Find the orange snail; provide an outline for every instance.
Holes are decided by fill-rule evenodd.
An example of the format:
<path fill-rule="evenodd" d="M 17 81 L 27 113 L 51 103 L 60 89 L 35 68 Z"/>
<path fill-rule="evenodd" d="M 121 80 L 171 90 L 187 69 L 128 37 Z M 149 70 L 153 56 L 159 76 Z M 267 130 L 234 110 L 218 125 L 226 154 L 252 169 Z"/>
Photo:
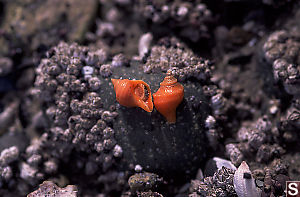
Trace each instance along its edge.
<path fill-rule="evenodd" d="M 114 86 L 114 89 L 116 93 L 116 100 L 122 105 L 128 107 L 139 107 L 143 109 L 148 112 L 152 112 L 153 110 L 153 106 L 151 92 L 150 88 L 148 84 L 141 80 L 118 79 L 117 79 L 111 79 L 112 82 Z"/>
<path fill-rule="evenodd" d="M 176 109 L 181 102 L 182 102 L 184 95 L 184 88 L 181 84 L 177 82 L 177 80 L 174 76 L 167 74 L 168 75 L 164 78 L 163 82 L 160 83 L 160 87 L 157 92 L 153 94 L 153 99 L 155 107 L 167 120 L 170 123 L 175 123 L 176 121 Z"/>

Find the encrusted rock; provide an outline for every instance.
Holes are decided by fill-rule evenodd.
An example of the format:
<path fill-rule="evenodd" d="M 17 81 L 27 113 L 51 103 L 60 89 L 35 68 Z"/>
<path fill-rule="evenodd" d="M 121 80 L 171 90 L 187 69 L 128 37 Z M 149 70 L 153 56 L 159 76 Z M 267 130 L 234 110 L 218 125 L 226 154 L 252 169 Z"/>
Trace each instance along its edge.
<path fill-rule="evenodd" d="M 236 144 L 227 144 L 226 147 L 226 152 L 229 157 L 231 161 L 234 165 L 238 165 L 243 161 L 244 157 L 240 150 L 238 148 Z"/>
<path fill-rule="evenodd" d="M 27 195 L 27 197 L 42 197 L 46 196 L 53 197 L 76 197 L 78 196 L 77 192 L 77 187 L 73 185 L 69 185 L 63 188 L 58 187 L 58 186 L 51 181 L 44 181 L 39 187 L 37 190 Z"/>
<path fill-rule="evenodd" d="M 211 63 L 207 60 L 198 57 L 194 55 L 192 51 L 187 48 L 174 46 L 173 45 L 169 46 L 161 45 L 163 46 L 152 46 L 150 54 L 147 59 L 146 63 L 143 67 L 145 73 L 157 72 L 170 70 L 172 75 L 176 76 L 180 82 L 186 79 L 195 78 L 199 80 L 203 80 L 204 81 L 209 79 L 210 75 L 210 67 Z M 173 41 L 174 38 L 171 38 L 170 42 L 179 43 L 175 40 Z"/>
<path fill-rule="evenodd" d="M 180 1 L 179 0 L 173 1 L 154 1 L 140 0 L 135 5 L 135 11 L 138 15 L 140 19 L 149 20 L 154 24 L 152 26 L 159 25 L 160 31 L 166 31 L 170 29 L 180 29 L 179 35 L 184 37 L 196 43 L 199 39 L 209 37 L 209 30 L 208 26 L 212 19 L 212 13 L 202 1 L 198 0 L 190 2 Z"/>
<path fill-rule="evenodd" d="M 39 145 L 32 144 L 27 150 L 28 157 L 27 162 L 21 165 L 22 178 L 26 180 L 37 180 L 45 174 L 52 174 L 57 172 L 60 162 L 62 159 L 66 162 L 73 162 L 71 155 L 75 153 L 79 155 L 83 153 L 90 156 L 83 159 L 79 156 L 75 161 L 75 168 L 84 169 L 85 175 L 100 174 L 107 177 L 106 172 L 113 168 L 116 160 L 120 161 L 123 155 L 123 150 L 121 146 L 117 144 L 115 137 L 115 131 L 112 129 L 113 123 L 118 114 L 112 106 L 112 102 L 103 99 L 102 91 L 106 91 L 106 85 L 110 80 L 106 78 L 112 72 L 110 63 L 107 59 L 108 55 L 103 49 L 91 50 L 89 48 L 80 46 L 76 44 L 67 44 L 63 42 L 49 50 L 48 57 L 42 60 L 36 70 L 37 76 L 35 83 L 35 87 L 38 91 L 33 92 L 33 96 L 37 97 L 47 107 L 44 111 L 48 118 L 49 123 L 49 127 L 41 138 Z M 123 184 L 121 180 L 116 187 L 120 187 Z M 111 184 L 104 180 L 103 184 Z M 59 69 L 59 73 L 53 71 Z M 45 152 L 41 151 L 41 145 Z"/>
<path fill-rule="evenodd" d="M 16 146 L 12 146 L 12 147 L 5 149 L 1 152 L 0 159 L 0 165 L 6 165 L 18 159 L 19 154 L 19 150 Z"/>
<path fill-rule="evenodd" d="M 223 168 L 215 172 L 213 176 L 211 176 L 207 177 L 202 180 L 193 180 L 191 181 L 190 192 L 189 196 L 191 197 L 195 197 L 216 196 L 224 196 L 237 197 L 237 195 L 234 189 L 233 182 L 234 175 L 235 171 L 227 168 L 225 167 L 221 167 Z"/>
<path fill-rule="evenodd" d="M 284 90 L 288 93 L 296 96 L 300 96 L 300 87 L 299 89 L 300 81 L 300 59 L 298 58 L 300 49 L 299 35 L 297 33 L 299 27 L 297 27 L 290 32 L 285 30 L 276 31 L 271 34 L 266 41 L 263 46 L 264 56 L 267 62 L 265 66 L 273 75 L 273 79 L 268 79 L 274 81 L 274 83 L 282 83 L 284 86 Z"/>
<path fill-rule="evenodd" d="M 115 135 L 117 142 L 122 148 L 124 157 L 128 165 L 141 165 L 145 170 L 159 172 L 170 175 L 178 173 L 194 172 L 198 169 L 194 167 L 201 163 L 205 157 L 205 151 L 206 143 L 202 143 L 205 138 L 205 119 L 208 115 L 208 106 L 210 95 L 204 94 L 204 87 L 195 81 L 205 84 L 210 83 L 209 77 L 210 65 L 209 61 L 198 57 L 188 48 L 177 48 L 173 46 L 182 46 L 183 44 L 176 39 L 172 38 L 165 38 L 159 42 L 163 44 L 153 46 L 149 57 L 145 57 L 146 63 L 142 64 L 136 61 L 132 61 L 129 67 L 120 67 L 113 71 L 112 78 L 135 79 L 143 80 L 151 86 L 151 92 L 156 92 L 159 87 L 159 83 L 163 80 L 167 71 L 173 74 L 178 78 L 184 87 L 184 98 L 182 103 L 178 106 L 176 115 L 177 119 L 176 124 L 170 125 L 158 111 L 154 110 L 151 114 L 137 108 L 128 108 L 117 105 L 116 111 L 118 115 L 114 124 Z M 115 99 L 115 92 L 110 84 L 103 84 L 100 95 L 103 96 L 103 101 L 108 103 Z M 168 40 L 173 44 L 169 48 L 164 45 Z M 143 68 L 149 68 L 149 72 L 144 72 Z M 166 60 L 165 63 L 161 63 L 159 60 Z M 181 162 L 175 162 L 180 158 Z M 171 72 L 174 67 L 174 73 Z M 185 140 L 189 141 L 188 145 Z M 178 72 L 175 72 L 176 68 Z"/>
<path fill-rule="evenodd" d="M 158 184 L 162 182 L 163 179 L 161 178 L 157 175 L 153 173 L 143 172 L 145 173 L 138 173 L 131 176 L 128 181 L 129 186 L 132 191 L 146 191 L 155 189 L 158 185 Z"/>

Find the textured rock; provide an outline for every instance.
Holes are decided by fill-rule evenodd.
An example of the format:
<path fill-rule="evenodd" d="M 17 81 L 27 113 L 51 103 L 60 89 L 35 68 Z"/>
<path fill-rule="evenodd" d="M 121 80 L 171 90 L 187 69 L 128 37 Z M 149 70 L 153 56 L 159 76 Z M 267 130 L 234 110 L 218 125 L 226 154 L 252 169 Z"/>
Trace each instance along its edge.
<path fill-rule="evenodd" d="M 225 167 L 221 167 L 223 168 L 215 172 L 213 176 L 211 176 L 207 177 L 202 180 L 193 180 L 191 181 L 190 192 L 189 197 L 196 197 L 215 196 L 220 196 L 237 197 L 237 195 L 234 189 L 233 183 L 234 173 L 236 171 L 227 168 Z"/>
<path fill-rule="evenodd" d="M 269 89 L 277 96 L 279 90 L 282 93 L 286 92 L 297 97 L 300 95 L 300 91 L 299 87 L 300 81 L 300 58 L 299 60 L 300 43 L 299 41 L 300 35 L 299 33 L 300 25 L 297 20 L 291 18 L 283 24 L 282 30 L 278 30 L 271 33 L 263 43 L 261 47 L 261 51 L 259 51 L 260 61 L 262 64 L 258 67 L 259 71 L 263 71 L 262 74 L 265 80 L 266 84 L 270 86 Z M 299 9 L 295 14 L 295 18 L 298 18 L 300 15 Z"/>
<path fill-rule="evenodd" d="M 159 84 L 165 76 L 165 68 L 149 74 L 144 73 L 143 66 L 140 62 L 134 61 L 127 67 L 125 63 L 120 66 L 113 66 L 102 53 L 97 54 L 87 48 L 75 44 L 69 45 L 62 43 L 52 49 L 54 53 L 48 58 L 43 60 L 37 69 L 37 76 L 35 84 L 38 89 L 37 93 L 42 100 L 49 104 L 46 112 L 52 124 L 50 135 L 55 141 L 59 139 L 68 142 L 72 141 L 72 146 L 68 146 L 68 150 L 74 146 L 78 151 L 90 147 L 97 152 L 105 155 L 108 153 L 117 156 L 122 153 L 127 164 L 140 165 L 147 170 L 156 170 L 162 172 L 189 172 L 198 170 L 192 166 L 198 166 L 205 157 L 205 123 L 209 110 L 209 95 L 204 94 L 203 86 L 192 80 L 196 78 L 202 84 L 209 84 L 209 61 L 196 57 L 189 49 L 183 48 L 180 52 L 172 53 L 166 48 L 162 49 L 161 59 L 166 55 L 175 69 L 179 68 L 180 74 L 175 73 L 175 76 L 182 77 L 181 81 L 185 91 L 184 100 L 177 109 L 177 122 L 173 125 L 169 125 L 161 114 L 155 111 L 151 114 L 137 108 L 127 108 L 119 105 L 115 99 L 115 93 L 110 78 L 123 78 L 143 80 L 151 86 L 151 91 L 155 92 L 159 88 Z M 87 63 L 94 69 L 90 72 L 88 80 L 84 79 L 80 73 Z M 176 64 L 176 61 L 181 58 L 190 64 Z M 173 45 L 182 45 L 176 39 Z M 64 155 L 69 151 L 63 151 Z M 150 60 L 147 64 L 152 64 Z M 181 160 L 185 162 L 175 162 Z"/>
<path fill-rule="evenodd" d="M 37 190 L 27 195 L 27 197 L 42 197 L 46 196 L 51 197 L 77 197 L 77 190 L 76 186 L 72 185 L 69 185 L 63 188 L 58 187 L 57 185 L 50 181 L 44 181 L 39 187 Z"/>
<path fill-rule="evenodd" d="M 184 88 L 184 99 L 177 109 L 177 123 L 173 125 L 168 125 L 160 113 L 155 110 L 151 114 L 137 108 L 128 108 L 121 106 L 117 107 L 118 115 L 114 124 L 116 138 L 122 149 L 127 162 L 134 165 L 139 164 L 146 170 L 155 170 L 155 172 L 161 172 L 171 174 L 173 172 L 196 171 L 197 169 L 191 167 L 199 164 L 205 157 L 205 129 L 204 122 L 209 110 L 208 102 L 201 85 L 189 80 L 195 76 L 207 76 L 207 71 L 209 74 L 209 65 L 203 60 L 201 64 L 201 58 L 197 58 L 189 49 L 180 49 L 179 53 L 175 52 L 171 54 L 170 49 L 164 47 L 156 55 L 158 59 L 163 59 L 166 55 L 170 60 L 170 64 L 174 63 L 173 68 L 179 68 L 186 69 L 193 68 L 196 72 L 191 71 L 186 73 L 183 72 L 181 81 Z M 113 71 L 112 78 L 118 78 L 141 79 L 150 85 L 152 92 L 156 92 L 165 75 L 167 68 L 150 60 L 155 58 L 151 54 L 145 65 L 133 61 L 129 67 L 121 67 Z M 112 90 L 111 84 L 103 85 L 100 95 L 106 96 L 103 99 L 104 103 L 111 102 L 111 98 L 115 99 L 114 92 L 106 93 Z M 189 67 L 180 63 L 176 64 L 177 59 L 182 59 L 190 62 Z M 202 83 L 208 83 L 209 77 L 199 78 L 203 79 Z M 148 75 L 143 68 L 150 67 L 151 71 Z M 179 160 L 186 162 L 175 162 Z M 180 77 L 178 73 L 174 75 Z M 153 48 L 159 48 L 157 45 Z M 200 63 L 202 66 L 197 67 Z M 187 56 L 182 54 L 190 54 Z M 153 70 L 151 68 L 158 68 Z"/>
<path fill-rule="evenodd" d="M 145 172 L 143 173 L 138 173 L 131 176 L 128 181 L 129 186 L 132 191 L 142 191 L 155 190 L 156 187 L 164 180 L 157 175 L 152 173 Z"/>
<path fill-rule="evenodd" d="M 0 165 L 5 165 L 10 163 L 16 160 L 17 160 L 17 159 L 19 155 L 19 150 L 16 146 L 12 146 L 12 147 L 5 149 L 1 152 L 0 159 Z"/>
<path fill-rule="evenodd" d="M 114 101 L 110 98 L 107 102 L 101 94 L 104 89 L 104 85 L 110 82 L 106 74 L 101 73 L 101 67 L 107 67 L 111 72 L 111 64 L 107 60 L 108 54 L 102 49 L 93 50 L 74 44 L 69 45 L 63 42 L 49 50 L 48 58 L 43 59 L 37 69 L 37 77 L 35 83 L 35 90 L 31 92 L 34 97 L 38 99 L 48 107 L 44 111 L 48 119 L 49 127 L 39 141 L 40 145 L 33 144 L 27 149 L 28 153 L 27 163 L 38 172 L 45 174 L 52 174 L 56 172 L 62 159 L 66 162 L 71 162 L 76 170 L 83 170 L 84 174 L 88 176 L 95 175 L 99 176 L 99 181 L 109 190 L 119 190 L 121 185 L 123 185 L 125 176 L 112 176 L 120 179 L 115 188 L 109 187 L 112 181 L 108 177 L 113 173 L 119 174 L 112 169 L 122 160 L 123 151 L 122 147 L 118 144 L 115 138 L 115 130 L 113 127 L 113 123 L 118 114 L 115 109 Z M 35 162 L 38 157 L 36 154 L 42 155 L 38 168 L 35 167 Z M 74 154 L 84 154 L 89 155 L 86 157 L 70 157 Z M 41 146 L 45 151 L 41 152 Z"/>
<path fill-rule="evenodd" d="M 187 2 L 178 0 L 174 1 L 155 1 L 141 0 L 134 5 L 134 9 L 138 16 L 141 21 L 146 20 L 151 21 L 155 33 L 161 33 L 170 29 L 176 29 L 180 30 L 179 35 L 192 41 L 196 42 L 200 39 L 209 37 L 209 30 L 208 25 L 212 20 L 212 13 L 207 7 L 201 0 L 191 1 Z M 158 26 L 160 28 L 154 28 Z"/>

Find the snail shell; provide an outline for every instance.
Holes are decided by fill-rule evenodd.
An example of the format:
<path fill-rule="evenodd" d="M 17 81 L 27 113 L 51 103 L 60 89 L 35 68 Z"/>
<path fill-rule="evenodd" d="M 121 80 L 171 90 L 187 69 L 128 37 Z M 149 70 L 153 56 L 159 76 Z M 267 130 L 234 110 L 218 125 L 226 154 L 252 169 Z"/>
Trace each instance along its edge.
<path fill-rule="evenodd" d="M 184 95 L 184 88 L 181 84 L 177 82 L 177 80 L 174 76 L 170 75 L 168 75 L 164 78 L 163 82 L 160 83 L 160 87 L 157 92 L 153 94 L 153 98 L 155 107 L 167 120 L 170 123 L 175 123 L 176 121 L 176 109 L 181 102 L 182 102 Z"/>
<path fill-rule="evenodd" d="M 112 82 L 114 86 L 114 89 L 116 93 L 116 100 L 122 105 L 128 107 L 139 107 L 143 109 L 148 112 L 152 112 L 153 110 L 153 106 L 151 92 L 150 88 L 148 84 L 141 80 L 118 79 L 117 79 L 111 79 Z"/>

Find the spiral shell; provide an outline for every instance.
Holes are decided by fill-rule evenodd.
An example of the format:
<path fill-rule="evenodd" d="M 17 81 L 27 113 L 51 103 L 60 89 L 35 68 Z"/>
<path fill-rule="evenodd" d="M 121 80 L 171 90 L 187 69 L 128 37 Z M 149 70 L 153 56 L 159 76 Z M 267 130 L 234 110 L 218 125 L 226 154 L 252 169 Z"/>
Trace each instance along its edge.
<path fill-rule="evenodd" d="M 116 93 L 116 100 L 122 105 L 128 107 L 139 107 L 143 109 L 148 112 L 152 112 L 153 110 L 153 106 L 151 92 L 150 88 L 148 84 L 141 80 L 118 79 L 117 79 L 111 79 L 112 82 L 114 86 L 114 89 Z"/>
<path fill-rule="evenodd" d="M 177 82 L 177 80 L 174 76 L 170 75 L 168 75 L 164 78 L 163 82 L 160 83 L 160 87 L 157 92 L 153 94 L 153 98 L 155 107 L 167 120 L 170 123 L 175 123 L 176 121 L 176 109 L 181 102 L 182 102 L 184 95 L 184 88 L 181 84 Z"/>

